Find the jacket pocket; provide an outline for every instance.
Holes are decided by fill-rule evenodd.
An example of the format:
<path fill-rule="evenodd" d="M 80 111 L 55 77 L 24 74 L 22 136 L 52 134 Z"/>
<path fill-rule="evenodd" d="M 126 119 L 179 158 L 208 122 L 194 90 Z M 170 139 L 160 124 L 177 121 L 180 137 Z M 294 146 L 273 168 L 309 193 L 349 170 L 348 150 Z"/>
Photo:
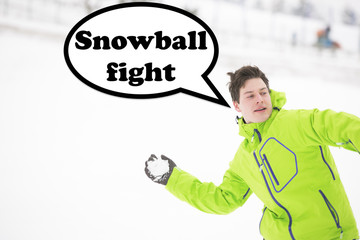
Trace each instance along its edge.
<path fill-rule="evenodd" d="M 323 150 L 321 146 L 319 146 L 320 148 L 321 155 L 324 162 L 327 166 L 329 170 L 332 175 L 333 180 L 335 180 L 335 176 L 330 166 L 326 160 L 324 156 Z"/>
<path fill-rule="evenodd" d="M 297 158 L 295 153 L 288 148 L 282 143 L 275 138 L 271 137 L 265 141 L 259 152 L 260 158 L 261 156 L 262 165 L 261 167 L 265 168 L 265 173 L 267 173 L 269 179 L 274 190 L 278 193 L 285 189 L 286 186 L 294 179 L 298 172 Z"/>
<path fill-rule="evenodd" d="M 340 224 L 340 220 L 338 214 L 336 210 L 330 202 L 326 196 L 321 189 L 319 192 L 321 195 L 331 215 L 334 221 L 337 228 L 341 230 L 340 236 L 342 236 L 343 230 L 342 232 L 342 228 Z"/>

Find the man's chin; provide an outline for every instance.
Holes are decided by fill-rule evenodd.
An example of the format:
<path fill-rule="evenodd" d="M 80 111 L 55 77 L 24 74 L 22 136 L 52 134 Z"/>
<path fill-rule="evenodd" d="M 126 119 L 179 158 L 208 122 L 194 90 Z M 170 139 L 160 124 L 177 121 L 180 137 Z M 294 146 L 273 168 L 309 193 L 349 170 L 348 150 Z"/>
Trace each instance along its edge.
<path fill-rule="evenodd" d="M 259 123 L 264 122 L 269 119 L 270 115 L 271 114 L 265 114 L 262 116 L 258 116 L 255 118 L 254 119 L 253 123 Z"/>

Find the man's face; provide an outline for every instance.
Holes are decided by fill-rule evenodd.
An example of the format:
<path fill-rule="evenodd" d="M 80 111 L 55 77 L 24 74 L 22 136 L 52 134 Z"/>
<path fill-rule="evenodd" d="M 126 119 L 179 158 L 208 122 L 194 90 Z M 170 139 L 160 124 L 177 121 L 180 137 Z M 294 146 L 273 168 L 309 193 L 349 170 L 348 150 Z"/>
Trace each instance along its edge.
<path fill-rule="evenodd" d="M 236 111 L 241 112 L 243 117 L 247 123 L 257 123 L 266 121 L 270 116 L 272 112 L 272 105 L 270 96 L 269 91 L 265 84 L 261 78 L 254 78 L 246 81 L 244 85 L 240 90 L 239 104 L 235 100 L 233 103 Z"/>

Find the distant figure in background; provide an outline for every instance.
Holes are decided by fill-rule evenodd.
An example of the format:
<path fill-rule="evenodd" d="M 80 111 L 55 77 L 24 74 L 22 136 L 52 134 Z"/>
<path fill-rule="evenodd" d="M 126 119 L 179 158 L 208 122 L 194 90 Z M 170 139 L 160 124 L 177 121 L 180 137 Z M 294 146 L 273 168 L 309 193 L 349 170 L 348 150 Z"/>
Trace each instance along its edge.
<path fill-rule="evenodd" d="M 316 46 L 321 49 L 325 48 L 334 49 L 340 49 L 341 47 L 339 43 L 335 41 L 334 41 L 329 37 L 331 29 L 330 26 L 328 26 L 324 29 L 320 29 L 322 30 L 317 31 L 317 41 Z"/>
<path fill-rule="evenodd" d="M 296 48 L 298 41 L 297 33 L 295 32 L 293 32 L 291 36 L 291 44 L 294 48 L 295 46 Z"/>

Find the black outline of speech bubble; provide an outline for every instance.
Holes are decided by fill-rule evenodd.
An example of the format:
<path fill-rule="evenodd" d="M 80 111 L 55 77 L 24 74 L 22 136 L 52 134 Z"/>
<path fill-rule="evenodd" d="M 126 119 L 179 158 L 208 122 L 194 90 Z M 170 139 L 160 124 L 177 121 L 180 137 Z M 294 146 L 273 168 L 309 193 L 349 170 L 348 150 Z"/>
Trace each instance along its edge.
<path fill-rule="evenodd" d="M 208 25 L 196 16 L 182 9 L 173 6 L 151 2 L 134 2 L 132 3 L 128 3 L 118 4 L 100 9 L 88 15 L 79 21 L 70 31 L 65 39 L 64 48 L 64 54 L 65 60 L 69 68 L 78 79 L 90 87 L 101 92 L 111 95 L 120 97 L 138 99 L 146 99 L 162 97 L 173 95 L 181 92 L 202 99 L 228 107 L 230 107 L 226 101 L 211 82 L 208 76 L 216 64 L 219 53 L 218 43 L 215 35 Z M 124 8 L 128 8 L 131 7 L 151 7 L 160 8 L 173 11 L 184 15 L 192 19 L 201 25 L 209 34 L 214 44 L 214 56 L 208 68 L 201 76 L 213 92 L 218 98 L 218 99 L 183 88 L 177 88 L 169 91 L 150 94 L 131 94 L 114 91 L 101 87 L 88 80 L 79 73 L 72 64 L 68 52 L 70 41 L 74 34 L 84 23 L 101 14 L 114 10 Z"/>

